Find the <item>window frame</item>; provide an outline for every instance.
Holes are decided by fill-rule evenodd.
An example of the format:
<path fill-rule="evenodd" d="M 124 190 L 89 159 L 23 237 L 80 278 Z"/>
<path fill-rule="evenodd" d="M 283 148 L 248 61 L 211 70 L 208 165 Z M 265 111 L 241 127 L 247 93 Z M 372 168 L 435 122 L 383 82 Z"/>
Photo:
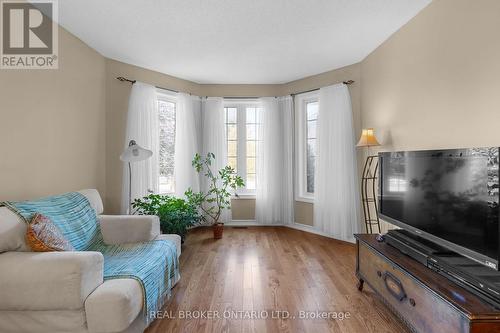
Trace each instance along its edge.
<path fill-rule="evenodd" d="M 256 189 L 247 189 L 246 186 L 247 162 L 246 164 L 247 156 L 247 137 L 246 132 L 247 122 L 246 111 L 247 107 L 261 108 L 262 106 L 260 102 L 256 99 L 224 99 L 224 115 L 226 118 L 226 108 L 236 108 L 237 112 L 236 126 L 237 132 L 237 175 L 241 177 L 245 183 L 245 188 L 238 188 L 236 192 L 239 198 L 255 198 L 256 194 Z M 256 118 L 257 124 L 259 123 L 257 113 Z M 228 141 L 226 137 L 226 146 Z M 237 198 L 235 195 L 233 198 Z"/>
<path fill-rule="evenodd" d="M 308 103 L 315 102 L 319 102 L 319 92 L 316 91 L 295 95 L 295 130 L 296 134 L 295 141 L 295 167 L 296 171 L 295 178 L 296 183 L 295 190 L 295 200 L 303 202 L 314 203 L 314 193 L 307 192 L 307 110 L 306 108 Z"/>
<path fill-rule="evenodd" d="M 177 116 L 177 98 L 176 93 L 162 89 L 158 88 L 156 90 L 156 95 L 157 103 L 161 101 L 175 104 L 174 105 L 174 117 L 175 121 L 174 125 L 176 128 Z M 175 194 L 175 137 L 176 133 L 174 131 L 174 162 L 173 160 L 174 169 L 173 192 L 160 192 L 160 175 L 158 172 L 158 194 L 163 195 L 171 195 Z M 158 168 L 160 160 L 158 156 Z M 158 135 L 159 133 L 159 127 L 158 129 Z M 159 109 L 158 112 L 159 113 Z"/>

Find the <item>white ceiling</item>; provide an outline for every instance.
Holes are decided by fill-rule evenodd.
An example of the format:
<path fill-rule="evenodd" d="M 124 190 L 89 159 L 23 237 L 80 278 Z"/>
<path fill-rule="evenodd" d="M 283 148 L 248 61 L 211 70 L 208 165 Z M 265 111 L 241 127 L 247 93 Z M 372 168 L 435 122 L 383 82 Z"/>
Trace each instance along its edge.
<path fill-rule="evenodd" d="M 432 0 L 142 0 L 59 0 L 59 20 L 61 25 L 106 57 L 200 83 L 283 83 L 359 62 L 428 4 Z"/>

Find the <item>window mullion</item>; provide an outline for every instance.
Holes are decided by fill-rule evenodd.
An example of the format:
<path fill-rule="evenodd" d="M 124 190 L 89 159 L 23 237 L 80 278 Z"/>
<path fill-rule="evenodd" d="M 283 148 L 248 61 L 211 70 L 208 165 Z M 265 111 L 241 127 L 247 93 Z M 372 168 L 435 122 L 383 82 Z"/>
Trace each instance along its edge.
<path fill-rule="evenodd" d="M 238 149 L 238 174 L 246 183 L 246 107 L 243 105 L 239 105 L 238 108 L 237 126 L 238 130 L 238 143 L 237 141 Z"/>

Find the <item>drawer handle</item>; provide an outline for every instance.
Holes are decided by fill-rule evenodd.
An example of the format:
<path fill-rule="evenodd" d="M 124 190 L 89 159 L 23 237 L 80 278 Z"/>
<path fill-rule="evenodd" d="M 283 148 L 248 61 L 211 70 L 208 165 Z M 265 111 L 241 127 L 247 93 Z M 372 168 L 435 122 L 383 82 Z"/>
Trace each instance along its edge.
<path fill-rule="evenodd" d="M 380 277 L 382 276 L 382 273 L 379 271 L 377 271 L 377 276 Z"/>
<path fill-rule="evenodd" d="M 394 275 L 389 272 L 386 271 L 383 278 L 386 288 L 392 296 L 396 298 L 400 302 L 404 300 L 407 296 L 405 292 L 402 284 Z"/>

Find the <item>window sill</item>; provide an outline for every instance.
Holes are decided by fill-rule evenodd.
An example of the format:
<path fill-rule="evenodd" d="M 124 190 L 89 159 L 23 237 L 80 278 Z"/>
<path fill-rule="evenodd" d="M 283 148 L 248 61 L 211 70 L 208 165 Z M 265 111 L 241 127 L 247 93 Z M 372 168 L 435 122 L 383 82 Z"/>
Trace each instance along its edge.
<path fill-rule="evenodd" d="M 313 204 L 314 202 L 314 197 L 308 197 L 300 196 L 296 196 L 295 199 L 295 201 L 309 203 Z"/>
<path fill-rule="evenodd" d="M 232 200 L 245 199 L 255 199 L 256 197 L 256 195 L 254 194 L 238 194 L 238 196 L 237 197 L 233 195 L 231 198 Z"/>

